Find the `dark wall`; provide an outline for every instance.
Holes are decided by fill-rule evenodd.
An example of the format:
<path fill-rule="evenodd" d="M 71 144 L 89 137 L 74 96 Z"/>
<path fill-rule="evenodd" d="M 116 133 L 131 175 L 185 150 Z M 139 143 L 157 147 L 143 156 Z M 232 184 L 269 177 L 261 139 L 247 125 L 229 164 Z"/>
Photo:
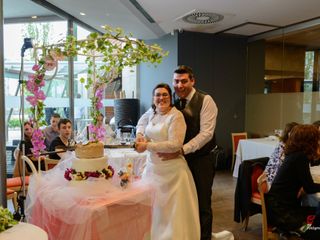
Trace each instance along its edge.
<path fill-rule="evenodd" d="M 185 64 L 193 68 L 196 78 L 196 87 L 206 92 L 212 96 L 218 107 L 219 111 L 216 130 L 217 143 L 224 148 L 227 154 L 231 155 L 231 132 L 239 132 L 244 131 L 245 121 L 246 70 L 247 38 L 231 36 L 227 36 L 189 32 L 185 32 L 173 35 L 167 35 L 164 37 L 147 43 L 157 43 L 164 49 L 171 52 L 156 69 L 148 64 L 142 64 L 140 67 L 140 87 L 141 113 L 145 112 L 151 105 L 152 88 L 158 83 L 163 82 L 172 85 L 172 74 L 177 65 Z"/>
<path fill-rule="evenodd" d="M 217 143 L 225 149 L 227 154 L 231 154 L 231 132 L 237 132 L 244 131 L 245 121 L 246 72 L 246 48 L 247 42 L 246 38 L 241 37 L 216 35 L 190 32 L 182 32 L 178 38 L 178 65 L 184 64 L 192 67 L 196 77 L 196 87 L 206 92 L 212 96 L 217 105 L 219 110 L 216 129 L 216 135 Z"/>
<path fill-rule="evenodd" d="M 253 94 L 257 93 L 260 94 L 264 92 L 264 88 L 265 62 L 265 40 L 259 40 L 248 44 L 248 66 L 247 87 L 247 93 L 249 94 Z"/>
<path fill-rule="evenodd" d="M 143 114 L 151 106 L 152 100 L 152 91 L 155 86 L 159 83 L 163 82 L 168 84 L 172 87 L 172 74 L 177 65 L 177 48 L 178 50 L 177 41 L 177 34 L 173 35 L 169 34 L 165 36 L 156 40 L 146 41 L 146 43 L 151 44 L 155 43 L 161 46 L 162 50 L 169 51 L 169 55 L 163 59 L 162 63 L 155 67 L 150 64 L 140 64 L 138 77 L 139 81 L 140 95 L 140 113 Z"/>

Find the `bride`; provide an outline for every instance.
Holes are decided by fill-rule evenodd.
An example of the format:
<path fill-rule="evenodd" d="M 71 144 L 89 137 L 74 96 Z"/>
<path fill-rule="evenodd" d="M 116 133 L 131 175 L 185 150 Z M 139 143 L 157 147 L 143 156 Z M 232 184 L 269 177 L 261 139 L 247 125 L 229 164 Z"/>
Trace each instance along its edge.
<path fill-rule="evenodd" d="M 136 151 L 141 152 L 148 151 L 148 156 L 146 168 L 142 178 L 151 182 L 156 189 L 156 195 L 153 207 L 153 211 L 151 235 L 151 240 L 165 240 L 174 239 L 195 240 L 200 239 L 200 226 L 198 208 L 198 203 L 195 185 L 186 161 L 181 153 L 176 159 L 163 160 L 158 157 L 157 153 L 162 152 L 178 152 L 182 147 L 186 130 L 186 125 L 182 113 L 172 106 L 172 93 L 168 84 L 158 84 L 153 91 L 153 102 L 152 106 L 140 119 L 137 126 Z"/>

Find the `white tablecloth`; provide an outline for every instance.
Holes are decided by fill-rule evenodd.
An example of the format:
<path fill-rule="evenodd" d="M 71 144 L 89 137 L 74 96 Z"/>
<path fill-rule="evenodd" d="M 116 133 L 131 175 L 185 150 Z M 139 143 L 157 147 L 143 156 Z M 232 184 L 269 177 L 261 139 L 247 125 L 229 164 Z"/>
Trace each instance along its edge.
<path fill-rule="evenodd" d="M 237 148 L 236 157 L 233 174 L 234 177 L 238 177 L 238 173 L 239 167 L 242 161 L 247 160 L 263 157 L 270 157 L 276 147 L 278 143 L 277 139 L 268 137 L 270 138 L 247 139 L 242 139 L 240 140 Z"/>
<path fill-rule="evenodd" d="M 0 240 L 48 240 L 48 236 L 46 232 L 37 226 L 31 224 L 20 222 L 20 223 L 5 231 L 1 233 L 0 234 Z"/>
<path fill-rule="evenodd" d="M 112 166 L 115 170 L 116 174 L 121 168 L 127 167 L 126 166 L 130 161 L 133 165 L 133 175 L 137 176 L 141 176 L 142 173 L 144 169 L 146 162 L 147 153 L 146 152 L 142 153 L 138 153 L 132 148 L 120 148 L 116 149 L 105 149 L 105 153 L 108 157 L 108 164 Z"/>

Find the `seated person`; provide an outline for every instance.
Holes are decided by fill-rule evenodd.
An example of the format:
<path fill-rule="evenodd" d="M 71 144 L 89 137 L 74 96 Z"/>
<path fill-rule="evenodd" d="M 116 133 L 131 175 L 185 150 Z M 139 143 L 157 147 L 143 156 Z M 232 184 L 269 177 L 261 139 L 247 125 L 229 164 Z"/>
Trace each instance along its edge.
<path fill-rule="evenodd" d="M 291 122 L 286 124 L 285 129 L 281 137 L 280 136 L 280 141 L 271 156 L 269 160 L 265 169 L 265 171 L 267 178 L 268 187 L 270 188 L 273 181 L 282 163 L 285 158 L 284 153 L 284 148 L 287 141 L 289 137 L 290 132 L 294 126 L 298 125 L 299 124 L 295 122 Z"/>
<path fill-rule="evenodd" d="M 101 113 L 100 113 L 97 119 L 97 126 L 99 127 L 103 127 L 103 128 L 105 131 L 105 140 L 109 138 L 114 138 L 115 136 L 114 132 L 113 131 L 109 125 L 105 123 L 104 115 Z M 77 137 L 77 141 L 82 141 L 82 142 L 90 140 L 89 139 L 89 126 L 86 126 L 82 131 Z"/>
<path fill-rule="evenodd" d="M 33 146 L 31 140 L 33 132 L 33 127 L 32 123 L 28 122 L 24 122 L 24 130 L 25 150 L 25 155 L 28 156 L 33 163 L 36 169 L 38 169 L 38 160 L 33 158 L 32 154 L 32 150 Z M 15 159 L 15 163 L 13 173 L 13 177 L 23 176 L 23 167 L 21 157 L 23 154 L 22 145 L 20 142 L 17 148 L 14 153 Z M 29 176 L 32 171 L 29 165 L 27 163 L 26 165 L 25 174 Z M 45 170 L 45 167 L 44 158 L 40 158 L 41 160 L 41 167 L 40 165 L 41 170 Z"/>
<path fill-rule="evenodd" d="M 310 171 L 310 161 L 319 157 L 318 153 L 320 137 L 317 127 L 310 125 L 297 125 L 292 129 L 284 150 L 285 158 L 273 182 L 270 190 L 266 195 L 267 216 L 270 224 L 276 227 L 281 231 L 287 232 L 292 231 L 298 231 L 305 223 L 309 215 L 313 215 L 316 213 L 316 209 L 311 207 L 305 207 L 301 206 L 301 201 L 298 197 L 300 193 L 301 187 L 307 193 L 313 193 L 320 192 L 320 184 L 314 183 Z"/>
<path fill-rule="evenodd" d="M 59 136 L 54 139 L 51 143 L 49 149 L 49 151 L 66 151 L 68 147 L 70 147 L 71 138 L 72 132 L 72 124 L 70 120 L 68 119 L 60 119 L 59 123 L 58 124 L 58 128 L 60 133 Z M 51 159 L 55 159 L 60 160 L 61 158 L 64 154 L 64 152 L 60 152 L 62 153 L 53 153 L 49 154 L 49 156 Z"/>
<path fill-rule="evenodd" d="M 43 131 L 45 139 L 45 144 L 47 149 L 49 149 L 51 143 L 55 138 L 59 136 L 58 123 L 60 119 L 60 115 L 56 113 L 54 113 L 51 117 L 50 121 L 50 125 L 46 127 Z"/>

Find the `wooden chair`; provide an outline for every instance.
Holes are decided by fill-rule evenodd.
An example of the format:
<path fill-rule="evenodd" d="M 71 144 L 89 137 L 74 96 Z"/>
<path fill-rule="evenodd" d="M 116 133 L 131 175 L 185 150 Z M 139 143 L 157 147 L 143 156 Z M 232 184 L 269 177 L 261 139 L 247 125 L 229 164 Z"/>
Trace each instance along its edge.
<path fill-rule="evenodd" d="M 45 167 L 46 171 L 50 170 L 51 169 L 57 165 L 59 161 L 59 160 L 47 158 L 45 160 Z"/>
<path fill-rule="evenodd" d="M 22 176 L 17 176 L 19 177 L 7 178 L 7 182 L 6 184 L 7 188 L 11 189 L 19 193 L 20 192 L 22 191 L 23 185 L 23 180 Z M 26 156 L 21 156 L 21 160 L 26 162 L 30 167 L 32 171 L 32 174 L 34 174 L 38 175 L 37 169 L 35 167 L 32 161 Z M 25 182 L 26 190 L 29 184 L 29 176 L 26 175 L 25 178 Z"/>
<path fill-rule="evenodd" d="M 262 206 L 261 201 L 260 192 L 259 192 L 257 180 L 261 174 L 263 174 L 264 169 L 262 165 L 258 164 L 256 164 L 252 167 L 251 180 L 251 203 Z M 249 211 L 244 221 L 244 223 L 243 227 L 246 232 L 248 226 L 250 214 L 250 212 Z"/>
<path fill-rule="evenodd" d="M 232 143 L 232 159 L 231 170 L 232 172 L 234 167 L 235 161 L 236 153 L 239 141 L 241 140 L 239 139 L 247 139 L 247 132 L 243 132 L 239 133 L 231 133 Z"/>
<path fill-rule="evenodd" d="M 21 158 L 24 162 L 25 161 L 26 164 L 28 164 L 32 171 L 32 175 L 33 174 L 37 175 L 38 173 L 38 172 L 32 161 L 26 156 L 22 156 Z"/>
<path fill-rule="evenodd" d="M 268 185 L 266 179 L 267 178 L 265 173 L 262 173 L 257 180 L 258 188 L 260 196 L 260 199 L 262 211 L 262 239 L 264 240 L 275 239 L 279 239 L 279 235 L 276 233 L 272 232 L 273 227 L 269 225 L 268 226 L 267 218 L 267 214 L 265 200 L 264 196 L 268 191 Z"/>
<path fill-rule="evenodd" d="M 17 192 L 20 192 L 22 190 L 23 182 L 22 177 L 14 177 L 12 178 L 7 178 L 6 187 L 13 190 Z M 25 176 L 25 183 L 26 187 L 28 186 L 29 182 L 29 176 Z"/>
<path fill-rule="evenodd" d="M 11 199 L 13 204 L 14 209 L 16 212 L 18 204 L 17 197 L 17 192 L 11 189 L 8 189 L 7 187 L 6 194 L 8 200 Z"/>
<path fill-rule="evenodd" d="M 22 157 L 22 155 L 20 151 L 19 152 L 15 158 L 15 162 L 13 172 L 13 177 L 21 177 L 23 174 L 23 161 L 21 157 Z M 25 176 L 29 176 L 31 173 L 27 170 L 29 169 L 25 168 Z"/>

